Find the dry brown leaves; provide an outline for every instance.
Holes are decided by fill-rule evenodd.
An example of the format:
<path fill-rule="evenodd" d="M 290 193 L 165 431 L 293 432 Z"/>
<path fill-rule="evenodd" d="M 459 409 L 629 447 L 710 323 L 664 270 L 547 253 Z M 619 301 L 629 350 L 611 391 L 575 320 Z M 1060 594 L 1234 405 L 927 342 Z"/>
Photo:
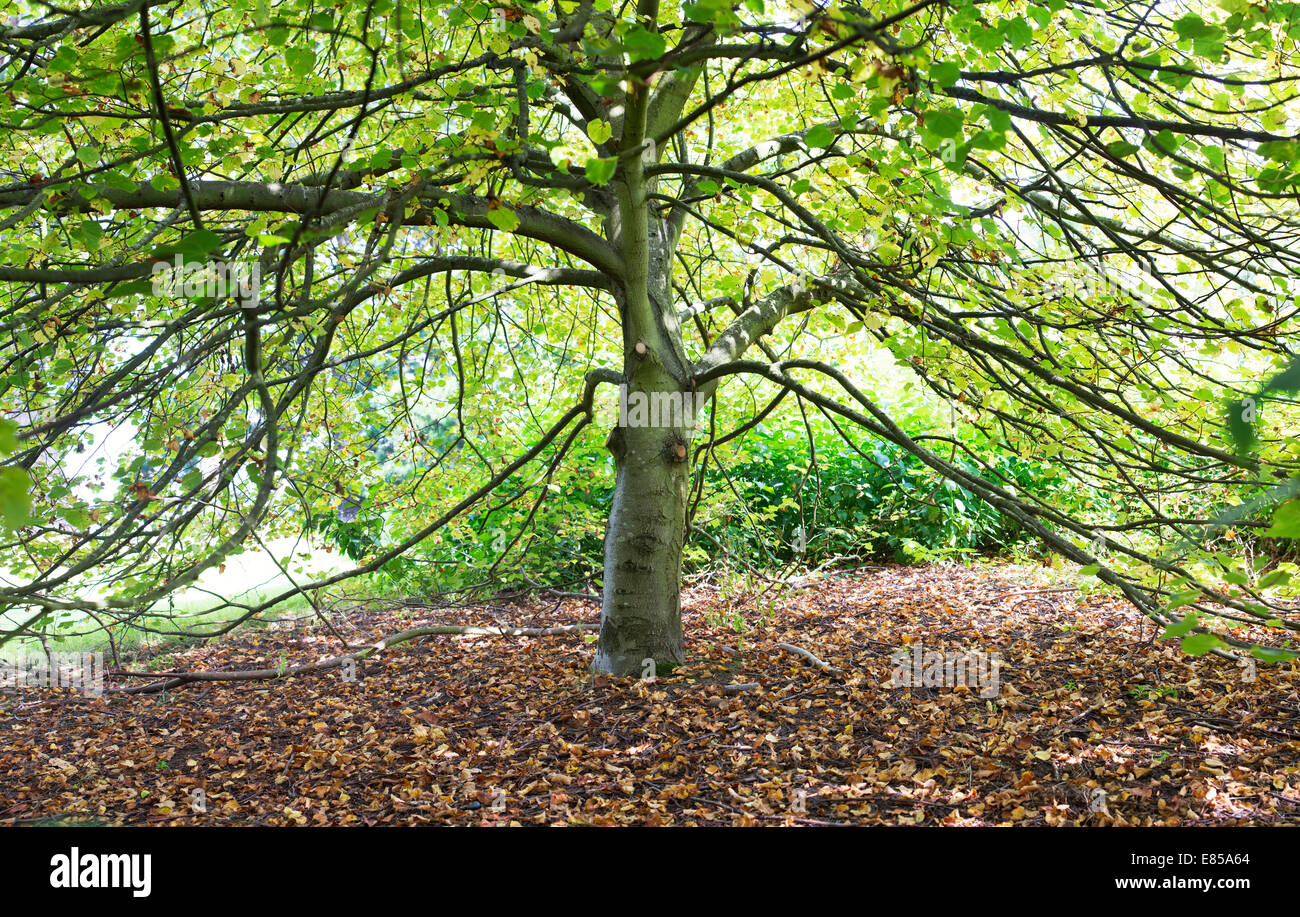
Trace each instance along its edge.
<path fill-rule="evenodd" d="M 1184 656 L 1124 603 L 1049 589 L 1021 568 L 934 566 L 825 577 L 779 598 L 773 616 L 702 585 L 684 595 L 690 664 L 655 682 L 590 676 L 591 647 L 578 635 L 541 638 L 440 637 L 396 648 L 359 665 L 354 682 L 338 671 L 273 682 L 193 685 L 163 696 L 82 699 L 27 692 L 0 705 L 0 823 L 26 823 L 47 815 L 128 824 L 948 824 L 1300 824 L 1300 667 L 1260 665 L 1254 682 L 1226 659 Z M 324 628 L 285 624 L 174 655 L 167 664 L 176 669 L 246 668 L 309 661 L 339 650 Z M 426 623 L 545 625 L 594 619 L 593 605 L 567 601 L 557 606 L 358 612 L 335 625 L 355 642 Z M 927 650 L 997 652 L 1003 661 L 998 695 L 987 699 L 968 687 L 893 687 L 890 655 L 919 643 Z M 841 672 L 827 674 L 777 646 L 800 645 Z M 723 686 L 750 682 L 758 689 L 728 694 Z"/>

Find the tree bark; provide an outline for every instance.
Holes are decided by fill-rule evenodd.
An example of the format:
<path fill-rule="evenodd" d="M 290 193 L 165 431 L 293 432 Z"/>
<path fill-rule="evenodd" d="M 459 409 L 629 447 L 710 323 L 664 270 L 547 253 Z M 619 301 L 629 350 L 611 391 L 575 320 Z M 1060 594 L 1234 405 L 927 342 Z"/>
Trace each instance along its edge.
<path fill-rule="evenodd" d="M 619 303 L 625 317 L 625 386 L 620 394 L 620 419 L 606 443 L 615 461 L 616 481 L 604 548 L 604 582 L 600 636 L 592 666 L 595 672 L 643 677 L 664 675 L 685 661 L 680 608 L 681 572 L 696 404 L 695 392 L 687 386 L 689 371 L 677 328 L 665 319 L 671 306 L 666 237 L 661 223 L 651 223 L 646 248 L 647 275 L 645 291 Z"/>
<path fill-rule="evenodd" d="M 680 608 L 681 568 L 689 471 L 689 445 L 679 430 L 668 428 L 619 426 L 612 432 L 609 444 L 616 462 L 616 483 L 604 549 L 604 584 L 600 635 L 592 668 L 599 673 L 645 677 L 663 675 L 685 661 Z"/>

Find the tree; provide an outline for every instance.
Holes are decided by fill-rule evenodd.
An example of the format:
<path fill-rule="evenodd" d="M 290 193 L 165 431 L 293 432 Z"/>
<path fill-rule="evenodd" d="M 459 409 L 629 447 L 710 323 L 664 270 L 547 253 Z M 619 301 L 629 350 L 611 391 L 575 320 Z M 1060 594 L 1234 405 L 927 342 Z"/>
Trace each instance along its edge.
<path fill-rule="evenodd" d="M 1274 392 L 1252 455 L 1232 447 L 1222 405 L 1252 397 L 1289 356 L 1300 148 L 1293 135 L 1297 5 L 921 1 L 876 7 L 791 1 L 455 4 L 433 0 L 128 2 L 73 11 L 21 1 L 0 34 L 6 182 L 0 193 L 7 354 L 3 364 L 5 552 L 23 577 L 0 591 L 19 622 L 0 639 L 35 631 L 61 609 L 130 621 L 268 527 L 338 500 L 361 465 L 355 443 L 327 441 L 348 409 L 339 378 L 388 359 L 403 388 L 377 422 L 410 433 L 406 359 L 422 343 L 454 365 L 456 432 L 452 447 L 422 457 L 458 495 L 355 571 L 364 574 L 431 538 L 534 464 L 544 486 L 594 415 L 600 387 L 622 387 L 626 415 L 607 437 L 616 476 L 606 535 L 597 671 L 627 675 L 684 661 L 679 577 L 692 483 L 716 448 L 719 387 L 748 384 L 771 406 L 789 395 L 834 421 L 851 449 L 863 435 L 896 443 L 1078 562 L 1200 653 L 1258 643 L 1223 628 L 1243 621 L 1297 629 L 1222 537 L 1268 527 L 1260 512 L 1297 473 L 1297 450 L 1280 429 L 1289 408 Z M 1100 523 L 960 466 L 961 437 L 914 438 L 818 350 L 823 331 L 882 342 L 967 423 L 1015 453 L 1045 456 L 1130 509 L 1122 520 Z M 115 424 L 138 435 L 94 477 L 69 460 Z M 499 462 L 471 426 L 517 448 Z M 299 583 L 284 595 L 318 592 L 343 576 Z M 496 390 L 521 358 L 513 402 Z M 252 605 L 219 632 L 271 606 L 280 596 Z M 103 601 L 77 597 L 95 580 L 107 584 Z M 1145 532 L 1168 546 L 1152 553 L 1134 539 Z"/>

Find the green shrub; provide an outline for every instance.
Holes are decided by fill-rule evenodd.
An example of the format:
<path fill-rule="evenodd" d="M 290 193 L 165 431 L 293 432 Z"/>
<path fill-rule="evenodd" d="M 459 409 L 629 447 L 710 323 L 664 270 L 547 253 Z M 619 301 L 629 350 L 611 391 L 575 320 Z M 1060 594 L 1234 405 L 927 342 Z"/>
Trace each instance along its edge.
<path fill-rule="evenodd" d="M 993 554 L 1036 543 L 1030 534 L 965 488 L 945 479 L 893 443 L 879 442 L 854 452 L 828 429 L 814 428 L 817 462 L 811 464 L 806 429 L 795 418 L 757 427 L 742 449 L 721 451 L 706 463 L 703 494 L 696 507 L 685 558 L 687 571 L 738 559 L 757 567 L 773 567 L 800 560 L 815 565 L 837 557 L 913 562 L 978 553 Z M 506 484 L 495 503 L 480 506 L 421 544 L 416 550 L 384 565 L 376 576 L 391 588 L 429 593 L 536 586 L 570 589 L 600 583 L 604 532 L 613 486 L 613 464 L 595 432 L 576 441 L 564 464 L 549 483 L 521 473 Z M 1096 511 L 1098 502 L 1046 464 L 1000 453 L 986 444 L 968 444 L 975 457 L 959 452 L 952 461 L 967 471 L 1020 493 L 1031 493 L 1066 509 Z M 362 561 L 403 537 L 364 499 L 355 520 L 344 522 L 335 513 L 314 521 L 315 530 L 352 559 Z"/>

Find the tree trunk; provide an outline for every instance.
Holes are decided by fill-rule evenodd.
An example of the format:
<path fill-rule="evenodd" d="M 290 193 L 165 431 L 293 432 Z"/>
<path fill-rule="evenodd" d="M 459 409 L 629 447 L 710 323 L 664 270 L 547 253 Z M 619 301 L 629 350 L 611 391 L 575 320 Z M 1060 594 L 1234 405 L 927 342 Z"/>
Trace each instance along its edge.
<path fill-rule="evenodd" d="M 645 677 L 665 674 L 685 660 L 680 612 L 680 582 L 690 461 L 689 426 L 637 426 L 635 415 L 627 425 L 622 422 L 612 431 L 608 444 L 616 462 L 616 483 L 604 549 L 604 585 L 600 634 L 593 666 L 594 672 Z M 680 399 L 680 392 L 659 393 Z"/>
<path fill-rule="evenodd" d="M 664 674 L 685 661 L 680 610 L 680 581 L 695 404 L 691 372 L 673 306 L 671 271 L 675 234 L 667 222 L 650 214 L 646 201 L 651 188 L 643 176 L 641 156 L 622 162 L 617 186 L 618 202 L 606 226 L 609 239 L 616 239 L 626 261 L 626 281 L 616 296 L 622 321 L 625 383 L 620 394 L 620 418 L 607 443 L 615 459 L 616 483 L 604 548 L 604 584 L 600 635 L 592 667 L 595 672 L 644 677 Z M 630 90 L 623 122 L 624 149 L 640 149 L 646 133 L 646 93 Z"/>

